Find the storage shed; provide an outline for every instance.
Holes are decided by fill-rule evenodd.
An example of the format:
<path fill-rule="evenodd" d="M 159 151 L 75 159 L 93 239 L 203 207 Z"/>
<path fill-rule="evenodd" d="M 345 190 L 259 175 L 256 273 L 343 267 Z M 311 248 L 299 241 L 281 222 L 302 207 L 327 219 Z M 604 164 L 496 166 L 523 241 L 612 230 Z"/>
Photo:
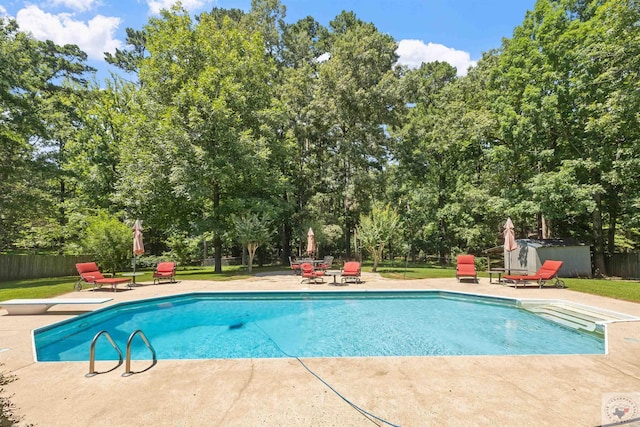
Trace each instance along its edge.
<path fill-rule="evenodd" d="M 510 252 L 504 250 L 505 268 L 510 269 L 512 274 L 534 274 L 546 260 L 555 260 L 564 261 L 558 275 L 561 277 L 592 277 L 590 246 L 582 244 L 570 239 L 517 239 L 518 248 Z"/>

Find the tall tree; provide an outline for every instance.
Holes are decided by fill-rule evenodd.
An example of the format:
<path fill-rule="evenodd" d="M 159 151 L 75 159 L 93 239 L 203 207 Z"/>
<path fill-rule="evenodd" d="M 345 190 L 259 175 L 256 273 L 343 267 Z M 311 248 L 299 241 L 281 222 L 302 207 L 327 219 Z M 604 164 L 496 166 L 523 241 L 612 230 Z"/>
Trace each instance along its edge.
<path fill-rule="evenodd" d="M 249 31 L 228 17 L 224 17 L 221 23 L 211 14 L 201 14 L 196 25 L 185 10 L 175 7 L 170 11 L 163 11 L 161 18 L 151 20 L 145 28 L 149 57 L 141 61 L 140 72 L 146 117 L 157 123 L 160 138 L 167 141 L 171 150 L 171 179 L 176 195 L 198 201 L 203 216 L 208 216 L 214 233 L 215 271 L 221 272 L 222 236 L 225 226 L 224 219 L 233 207 L 232 198 L 241 194 L 243 190 L 263 187 L 268 181 L 265 164 L 270 152 L 261 136 L 261 112 L 270 106 L 272 89 L 269 85 L 274 69 L 273 59 L 266 53 L 261 33 Z"/>
<path fill-rule="evenodd" d="M 85 64 L 86 54 L 74 45 L 59 46 L 50 41 L 37 41 L 27 34 L 20 32 L 15 21 L 2 19 L 0 25 L 0 108 L 3 112 L 0 121 L 0 209 L 0 247 L 5 247 L 14 243 L 20 233 L 33 225 L 42 227 L 49 218 L 54 218 L 60 226 L 65 222 L 64 206 L 66 191 L 62 174 L 65 146 L 79 126 L 73 103 L 74 94 L 86 87 L 86 74 L 95 70 Z M 52 180 L 56 181 L 55 190 L 48 187 Z M 29 246 L 39 246 L 33 242 L 24 242 Z M 59 231 L 54 239 L 60 244 Z"/>
<path fill-rule="evenodd" d="M 540 215 L 541 236 L 552 235 L 586 237 L 580 230 L 590 228 L 596 268 L 602 273 L 606 273 L 604 259 L 605 250 L 604 219 L 609 218 L 612 241 L 619 209 L 617 204 L 623 194 L 623 176 L 633 179 L 638 168 L 621 168 L 623 164 L 628 165 L 625 153 L 635 157 L 634 139 L 628 136 L 637 133 L 637 121 L 631 112 L 637 105 L 633 94 L 634 78 L 628 76 L 627 71 L 637 64 L 638 32 L 636 28 L 638 9 L 636 2 L 596 1 L 586 2 L 574 0 L 559 1 L 539 0 L 532 12 L 528 13 L 522 25 L 515 29 L 514 38 L 504 43 L 494 85 L 497 106 L 502 106 L 503 139 L 512 150 L 515 164 L 524 172 L 519 181 Z M 624 169 L 632 174 L 620 173 Z"/>
<path fill-rule="evenodd" d="M 396 142 L 393 147 L 394 156 L 399 162 L 399 172 L 411 182 L 410 187 L 405 189 L 408 209 L 419 209 L 428 214 L 427 222 L 413 223 L 413 226 L 423 230 L 422 236 L 432 242 L 429 249 L 440 253 L 441 259 L 445 259 L 451 248 L 450 224 L 444 212 L 453 195 L 457 180 L 453 179 L 457 170 L 458 153 L 454 148 L 454 142 L 448 138 L 450 120 L 444 120 L 444 111 L 441 101 L 452 102 L 454 97 L 444 98 L 440 95 L 443 89 L 456 79 L 456 69 L 450 65 L 441 62 L 425 63 L 420 68 L 406 72 L 403 81 L 404 96 L 411 107 L 401 128 L 395 127 L 394 132 Z M 419 206 L 414 204 L 419 201 Z"/>
<path fill-rule="evenodd" d="M 307 17 L 284 27 L 282 36 L 281 65 L 279 88 L 276 99 L 276 107 L 279 112 L 278 117 L 279 122 L 272 128 L 279 129 L 282 149 L 279 156 L 279 168 L 285 180 L 282 198 L 284 206 L 282 221 L 283 258 L 287 260 L 291 253 L 291 244 L 298 245 L 306 238 L 306 233 L 311 221 L 319 218 L 309 213 L 309 202 L 315 191 L 316 177 L 318 166 L 316 155 L 312 149 L 314 141 L 319 139 L 318 130 L 313 123 L 316 112 L 312 104 L 317 89 L 318 59 L 326 50 L 322 48 L 328 34 L 328 30 L 311 17 Z"/>
<path fill-rule="evenodd" d="M 360 214 L 367 210 L 376 185 L 377 176 L 383 172 L 388 160 L 390 139 L 386 128 L 397 123 L 404 108 L 398 85 L 400 69 L 395 67 L 398 58 L 395 52 L 396 44 L 391 36 L 380 33 L 373 24 L 361 22 L 353 13 L 342 12 L 331 24 L 333 31 L 329 38 L 328 59 L 318 65 L 318 81 L 312 104 L 314 126 L 318 137 L 311 142 L 310 149 L 318 166 L 316 182 L 320 184 L 323 194 L 313 208 L 319 212 L 323 212 L 325 205 L 341 221 L 345 240 L 344 245 L 348 256 L 351 236 Z"/>

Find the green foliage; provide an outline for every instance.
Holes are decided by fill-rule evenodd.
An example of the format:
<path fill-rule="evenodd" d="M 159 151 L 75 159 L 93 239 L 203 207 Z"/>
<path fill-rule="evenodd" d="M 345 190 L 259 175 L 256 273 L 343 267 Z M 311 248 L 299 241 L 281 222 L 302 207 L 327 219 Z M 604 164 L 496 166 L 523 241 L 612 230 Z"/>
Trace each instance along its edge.
<path fill-rule="evenodd" d="M 182 232 L 175 232 L 167 238 L 167 244 L 170 250 L 168 253 L 164 254 L 166 258 L 177 261 L 180 266 L 192 265 L 197 260 L 201 260 L 200 243 L 200 239 L 196 237 L 191 237 Z"/>
<path fill-rule="evenodd" d="M 388 205 L 384 206 L 378 203 L 374 205 L 370 215 L 364 215 L 360 217 L 360 224 L 358 228 L 358 238 L 363 246 L 373 257 L 373 264 L 372 271 L 376 272 L 379 261 L 382 259 L 383 250 L 388 244 L 396 239 L 402 232 L 400 218 L 397 212 Z"/>
<path fill-rule="evenodd" d="M 248 264 L 248 272 L 252 273 L 252 266 L 256 251 L 260 246 L 268 242 L 273 234 L 271 227 L 271 219 L 268 214 L 260 215 L 256 213 L 251 213 L 240 216 L 233 215 L 232 222 L 235 232 L 237 238 L 243 246 L 247 248 L 249 257 Z"/>
<path fill-rule="evenodd" d="M 25 244 L 32 247 L 42 244 L 51 244 L 51 239 L 37 235 L 36 230 L 48 229 L 51 224 L 64 226 L 64 215 L 61 211 L 66 194 L 60 169 L 63 162 L 64 142 L 60 137 L 72 138 L 74 113 L 73 102 L 76 85 L 86 83 L 82 75 L 93 70 L 83 64 L 87 56 L 74 45 L 58 46 L 50 41 L 42 42 L 19 30 L 16 21 L 2 18 L 0 24 L 0 108 L 2 115 L 0 122 L 0 250 L 11 247 L 21 238 Z M 62 243 L 59 237 L 53 246 Z"/>
<path fill-rule="evenodd" d="M 632 0 L 576 1 L 539 0 L 510 38 L 484 56 L 463 78 L 447 63 L 433 62 L 412 70 L 397 66 L 396 41 L 351 12 L 343 11 L 324 28 L 312 16 L 286 25 L 284 5 L 278 0 L 252 0 L 250 11 L 216 8 L 195 18 L 178 5 L 149 20 L 141 30 L 127 29 L 128 46 L 106 59 L 128 73 L 129 81 L 114 77 L 101 87 L 87 82 L 86 55 L 76 47 L 36 41 L 10 20 L 0 22 L 0 208 L 0 250 L 20 248 L 79 253 L 84 245 L 86 221 L 93 209 L 145 220 L 145 239 L 157 255 L 170 246 L 170 256 L 184 264 L 200 258 L 211 240 L 220 274 L 220 257 L 235 251 L 232 216 L 270 213 L 276 232 L 259 246 L 280 248 L 286 259 L 292 247 L 303 246 L 310 224 L 323 251 L 350 255 L 352 232 L 359 227 L 365 234 L 378 203 L 392 203 L 404 231 L 385 242 L 387 252 L 436 255 L 443 261 L 458 252 L 476 253 L 501 242 L 501 229 L 508 215 L 515 221 L 517 236 L 575 237 L 594 247 L 596 268 L 604 272 L 604 253 L 640 248 L 640 135 L 638 75 L 640 68 L 640 7 Z M 377 260 L 380 241 L 368 249 Z"/>
<path fill-rule="evenodd" d="M 82 241 L 84 252 L 93 255 L 96 261 L 101 268 L 115 275 L 116 272 L 126 267 L 130 262 L 132 258 L 132 253 L 133 235 L 130 227 L 123 223 L 115 217 L 99 210 L 96 215 L 87 219 L 87 227 L 85 231 L 85 235 Z"/>
<path fill-rule="evenodd" d="M 273 91 L 272 78 L 275 73 L 275 63 L 265 50 L 264 35 L 248 24 L 253 21 L 260 28 L 271 28 L 266 20 L 270 15 L 262 9 L 260 20 L 233 19 L 234 14 L 216 13 L 202 13 L 195 21 L 183 8 L 175 7 L 158 18 L 152 18 L 144 29 L 147 54 L 139 63 L 140 92 L 137 99 L 135 120 L 142 130 L 134 130 L 126 144 L 123 167 L 133 172 L 122 181 L 119 190 L 123 203 L 145 207 L 144 211 L 151 212 L 160 205 L 151 224 L 168 230 L 172 229 L 192 235 L 213 231 L 217 271 L 219 271 L 225 231 L 230 225 L 227 219 L 237 206 L 236 199 L 271 193 L 273 186 L 269 184 L 279 182 L 277 170 L 271 167 L 271 150 L 263 123 L 264 113 L 270 106 Z M 158 194 L 164 201 L 148 199 Z M 136 196 L 127 202 L 125 195 Z M 140 170 L 154 172 L 136 174 Z"/>

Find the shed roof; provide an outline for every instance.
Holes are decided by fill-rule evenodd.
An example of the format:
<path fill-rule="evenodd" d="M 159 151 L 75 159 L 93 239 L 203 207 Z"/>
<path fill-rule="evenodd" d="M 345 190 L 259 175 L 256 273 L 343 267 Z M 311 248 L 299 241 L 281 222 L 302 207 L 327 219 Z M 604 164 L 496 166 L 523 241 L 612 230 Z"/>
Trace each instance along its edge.
<path fill-rule="evenodd" d="M 499 246 L 498 246 L 490 248 L 483 250 L 483 253 L 491 254 L 496 253 L 503 253 L 504 251 L 504 247 L 505 246 L 501 245 Z"/>
<path fill-rule="evenodd" d="M 574 239 L 570 238 L 558 238 L 554 239 L 517 239 L 517 242 L 522 243 L 526 245 L 538 248 L 539 247 L 557 247 L 580 246 L 585 246 L 585 244 L 581 243 Z"/>

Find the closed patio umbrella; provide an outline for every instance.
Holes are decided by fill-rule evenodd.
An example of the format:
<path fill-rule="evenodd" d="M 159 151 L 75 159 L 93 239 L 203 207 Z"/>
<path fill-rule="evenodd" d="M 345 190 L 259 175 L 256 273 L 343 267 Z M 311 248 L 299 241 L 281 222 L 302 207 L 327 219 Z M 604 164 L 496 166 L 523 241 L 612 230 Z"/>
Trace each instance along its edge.
<path fill-rule="evenodd" d="M 509 216 L 504 226 L 504 233 L 503 231 L 504 239 L 504 249 L 509 252 L 516 250 L 518 246 L 515 239 L 515 235 L 514 226 Z M 509 254 L 508 259 L 508 265 L 506 265 L 508 273 L 510 275 L 510 261 L 511 257 Z"/>
<path fill-rule="evenodd" d="M 137 219 L 134 224 L 133 231 L 133 251 L 134 257 L 133 272 L 136 273 L 136 266 L 137 256 L 144 254 L 143 236 L 142 231 L 141 220 Z M 135 284 L 135 274 L 133 278 Z"/>
<path fill-rule="evenodd" d="M 315 236 L 313 231 L 310 227 L 307 234 L 307 249 L 306 251 L 308 255 L 312 255 L 315 253 L 316 247 L 315 240 Z"/>

